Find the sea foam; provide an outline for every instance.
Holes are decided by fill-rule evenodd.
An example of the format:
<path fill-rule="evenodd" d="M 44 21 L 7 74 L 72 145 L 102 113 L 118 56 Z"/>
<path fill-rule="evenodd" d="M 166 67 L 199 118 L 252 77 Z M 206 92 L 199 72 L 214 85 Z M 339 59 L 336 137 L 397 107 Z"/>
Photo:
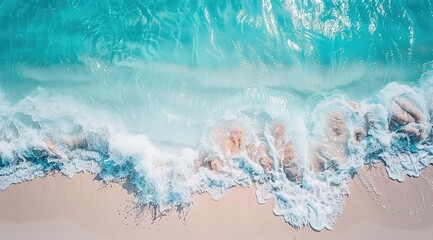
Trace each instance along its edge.
<path fill-rule="evenodd" d="M 372 96 L 355 103 L 342 94 L 333 94 L 324 97 L 308 112 L 297 109 L 289 111 L 284 99 L 292 98 L 282 91 L 261 90 L 253 89 L 242 92 L 226 104 L 238 106 L 232 110 L 224 107 L 216 108 L 220 117 L 209 119 L 202 133 L 200 144 L 195 147 L 164 146 L 153 142 L 145 134 L 131 132 L 114 113 L 94 106 L 90 106 L 73 96 L 67 97 L 59 95 L 55 92 L 40 88 L 14 104 L 1 95 L 1 117 L 2 125 L 0 151 L 1 155 L 0 186 L 3 190 L 14 184 L 45 176 L 55 170 L 69 177 L 79 172 L 92 172 L 98 179 L 108 182 L 118 182 L 134 194 L 138 204 L 156 207 L 161 212 L 191 204 L 195 194 L 207 192 L 215 199 L 220 199 L 229 188 L 255 186 L 259 204 L 274 198 L 274 214 L 283 217 L 290 224 L 296 227 L 311 226 L 314 230 L 331 229 L 341 212 L 345 197 L 349 194 L 348 184 L 359 168 L 374 164 L 384 164 L 390 178 L 401 181 L 407 176 L 419 176 L 420 171 L 432 163 L 431 123 L 430 118 L 432 103 L 430 98 L 431 78 L 424 76 L 420 87 L 391 83 Z M 215 129 L 222 129 L 225 137 L 233 126 L 244 129 L 245 146 L 265 146 L 266 152 L 272 163 L 270 170 L 264 169 L 256 152 L 251 155 L 246 149 L 229 156 L 223 150 Z M 283 138 L 286 143 L 290 142 L 294 152 L 292 161 L 296 163 L 297 178 L 289 177 L 283 163 L 285 155 L 279 152 L 273 127 L 277 122 L 285 127 Z M 216 171 L 201 163 L 210 156 L 215 156 L 222 161 L 222 169 Z M 412 122 L 401 122 L 395 113 L 414 118 Z M 362 129 L 364 135 L 356 135 L 356 129 Z M 254 99 L 263 103 L 259 106 Z"/>
<path fill-rule="evenodd" d="M 0 132 L 0 189 L 55 172 L 71 177 L 78 172 L 90 172 L 100 181 L 120 184 L 134 195 L 137 205 L 153 207 L 160 213 L 191 205 L 196 194 L 207 193 L 214 199 L 219 199 L 233 187 L 256 187 L 257 203 L 274 202 L 274 215 L 282 216 L 288 224 L 298 228 L 308 226 L 316 230 L 331 229 L 340 214 L 346 197 L 349 193 L 348 184 L 360 169 L 377 164 L 384 164 L 389 178 L 403 182 L 407 176 L 416 177 L 433 162 L 432 138 L 433 80 L 431 28 L 433 21 L 430 1 L 338 1 L 263 1 L 256 3 L 245 1 L 144 1 L 140 0 L 74 1 L 43 2 L 17 0 L 0 3 Z"/>

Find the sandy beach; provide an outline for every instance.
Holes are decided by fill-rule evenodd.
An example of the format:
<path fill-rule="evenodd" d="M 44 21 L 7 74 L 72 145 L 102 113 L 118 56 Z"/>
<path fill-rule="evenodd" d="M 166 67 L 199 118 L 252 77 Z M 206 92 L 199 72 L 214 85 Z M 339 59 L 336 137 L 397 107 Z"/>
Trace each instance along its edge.
<path fill-rule="evenodd" d="M 146 239 L 229 240 L 348 240 L 382 239 L 401 240 L 433 240 L 433 0 L 366 1 L 284 0 L 243 1 L 133 0 L 56 0 L 0 0 L 0 240 L 142 240 Z"/>
<path fill-rule="evenodd" d="M 181 213 L 175 212 L 154 221 L 149 211 L 140 214 L 133 204 L 133 196 L 127 193 L 120 185 L 114 184 L 108 186 L 94 180 L 90 174 L 79 174 L 70 179 L 57 175 L 12 186 L 0 194 L 0 227 L 1 239 L 17 240 L 22 239 L 86 239 L 90 240 L 121 239 L 254 239 L 363 239 L 371 238 L 380 239 L 430 239 L 433 234 L 433 213 L 432 174 L 430 169 L 424 170 L 419 178 L 407 178 L 405 182 L 400 183 L 384 178 L 384 169 L 380 168 L 362 171 L 350 184 L 350 195 L 347 199 L 342 214 L 332 231 L 326 230 L 317 233 L 307 228 L 296 230 L 279 217 L 273 215 L 271 201 L 263 205 L 257 205 L 254 188 L 238 188 L 230 190 L 220 201 L 214 201 L 206 194 L 197 196 L 193 206 Z M 365 188 L 366 179 L 374 185 L 379 197 Z"/>

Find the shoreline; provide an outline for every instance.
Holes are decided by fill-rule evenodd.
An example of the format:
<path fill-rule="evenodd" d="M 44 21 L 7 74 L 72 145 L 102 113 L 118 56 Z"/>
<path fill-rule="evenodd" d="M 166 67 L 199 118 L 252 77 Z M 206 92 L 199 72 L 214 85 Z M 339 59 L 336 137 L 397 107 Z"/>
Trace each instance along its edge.
<path fill-rule="evenodd" d="M 196 195 L 193 205 L 180 213 L 173 211 L 167 215 L 152 221 L 152 215 L 150 211 L 136 209 L 133 204 L 133 196 L 117 184 L 104 185 L 89 174 L 78 174 L 70 179 L 56 174 L 12 186 L 0 193 L 0 232 L 8 239 L 59 239 L 87 239 L 91 240 L 108 239 L 141 239 L 145 237 L 154 237 L 160 239 L 179 238 L 202 239 L 205 235 L 207 239 L 237 239 L 241 238 L 258 239 L 298 239 L 305 240 L 321 238 L 326 239 L 364 239 L 371 236 L 372 231 L 379 238 L 408 239 L 428 239 L 433 233 L 433 183 L 427 180 L 433 179 L 433 171 L 429 168 L 423 170 L 422 177 L 416 178 L 407 177 L 403 183 L 380 178 L 385 168 L 379 167 L 370 171 L 362 171 L 349 184 L 350 194 L 346 199 L 342 214 L 337 220 L 332 230 L 324 230 L 317 232 L 309 228 L 295 229 L 284 221 L 283 217 L 275 216 L 272 211 L 273 207 L 271 201 L 261 205 L 257 203 L 254 188 L 235 188 L 230 190 L 218 201 L 212 200 L 209 194 Z M 361 181 L 361 174 L 369 177 L 381 195 L 383 201 L 399 211 L 389 212 L 372 199 Z"/>

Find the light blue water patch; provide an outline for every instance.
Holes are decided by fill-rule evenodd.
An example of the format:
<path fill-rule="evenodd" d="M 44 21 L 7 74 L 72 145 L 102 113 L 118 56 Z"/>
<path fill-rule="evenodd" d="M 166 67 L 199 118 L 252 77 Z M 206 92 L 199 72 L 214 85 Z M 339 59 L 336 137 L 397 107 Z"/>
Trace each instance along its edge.
<path fill-rule="evenodd" d="M 144 1 L 140 0 L 104 1 L 0 1 L 0 189 L 56 171 L 70 177 L 79 172 L 92 172 L 98 180 L 120 183 L 135 195 L 137 203 L 157 208 L 162 212 L 192 204 L 194 194 L 207 192 L 216 200 L 232 187 L 255 185 L 259 204 L 274 199 L 274 212 L 295 227 L 309 226 L 317 230 L 331 227 L 341 213 L 349 182 L 363 165 L 384 164 L 391 180 L 403 181 L 408 176 L 419 176 L 420 171 L 432 164 L 433 148 L 431 127 L 432 119 L 433 5 L 432 1 L 298 1 Z"/>

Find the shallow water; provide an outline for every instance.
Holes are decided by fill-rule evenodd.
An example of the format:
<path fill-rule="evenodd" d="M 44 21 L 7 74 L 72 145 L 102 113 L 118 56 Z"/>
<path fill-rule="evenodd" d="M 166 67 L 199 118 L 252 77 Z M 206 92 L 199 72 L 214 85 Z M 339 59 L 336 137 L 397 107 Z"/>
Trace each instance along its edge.
<path fill-rule="evenodd" d="M 11 185 L 59 171 L 68 176 L 81 171 L 96 173 L 98 179 L 122 183 L 135 194 L 137 203 L 154 206 L 163 211 L 191 203 L 195 193 L 208 192 L 216 199 L 233 186 L 256 185 L 258 202 L 275 199 L 274 214 L 283 216 L 288 223 L 296 227 L 309 226 L 315 229 L 331 228 L 340 213 L 347 191 L 347 184 L 364 164 L 385 164 L 390 179 L 403 181 L 406 176 L 418 176 L 420 170 L 431 165 L 433 153 L 431 125 L 433 82 L 433 1 L 428 1 L 298 1 L 200 1 L 194 4 L 187 1 L 71 1 L 53 3 L 34 1 L 0 1 L 0 123 L 0 188 L 5 189 Z M 224 148 L 234 127 L 243 129 L 243 141 L 238 152 L 228 155 Z M 279 124 L 285 128 L 280 144 L 291 146 L 292 156 L 289 168 L 284 163 L 287 155 L 276 142 L 275 127 Z M 222 165 L 218 172 L 208 167 L 214 156 Z M 272 163 L 269 170 L 264 166 L 261 156 L 266 155 Z"/>

